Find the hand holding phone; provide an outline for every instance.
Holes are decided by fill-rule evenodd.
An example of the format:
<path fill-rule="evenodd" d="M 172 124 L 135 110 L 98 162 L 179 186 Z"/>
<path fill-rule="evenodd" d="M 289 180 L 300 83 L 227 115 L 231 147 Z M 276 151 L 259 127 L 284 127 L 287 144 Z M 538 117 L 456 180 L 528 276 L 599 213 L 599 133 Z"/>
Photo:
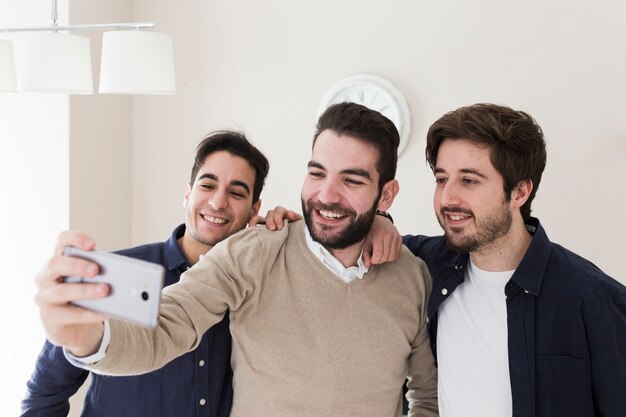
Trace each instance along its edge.
<path fill-rule="evenodd" d="M 65 248 L 64 255 L 82 258 L 97 263 L 100 268 L 99 274 L 93 278 L 85 278 L 77 276 L 66 277 L 64 282 L 75 283 L 105 283 L 109 285 L 110 291 L 107 297 L 97 299 L 73 301 L 72 304 L 122 320 L 146 327 L 153 328 L 157 326 L 159 310 L 160 297 L 165 271 L 161 265 L 120 255 L 97 251 L 87 251 L 70 246 Z"/>

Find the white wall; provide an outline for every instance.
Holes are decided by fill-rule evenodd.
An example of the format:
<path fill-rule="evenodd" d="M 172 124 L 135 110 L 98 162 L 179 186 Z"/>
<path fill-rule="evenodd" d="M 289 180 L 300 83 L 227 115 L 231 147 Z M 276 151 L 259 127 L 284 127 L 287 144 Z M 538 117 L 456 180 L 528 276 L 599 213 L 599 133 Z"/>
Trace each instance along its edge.
<path fill-rule="evenodd" d="M 0 249 L 3 272 L 2 297 L 0 304 L 0 368 L 2 375 L 0 379 L 0 416 L 19 416 L 19 406 L 26 390 L 26 383 L 45 338 L 33 300 L 35 289 L 33 278 L 43 263 L 52 253 L 54 241 L 60 230 L 68 229 L 69 223 L 69 169 L 68 165 L 69 143 L 69 104 L 67 95 L 0 93 L 0 195 L 0 229 L 3 233 Z M 38 9 L 41 1 L 33 0 L 0 1 L 0 28 L 43 24 L 50 24 L 50 8 Z M 59 5 L 59 20 L 67 23 L 67 9 Z M 2 38 L 20 38 L 1 34 Z"/>
<path fill-rule="evenodd" d="M 354 0 L 332 1 L 244 0 L 233 2 L 196 0 L 178 4 L 162 0 L 134 0 L 134 15 L 157 21 L 158 28 L 174 35 L 178 95 L 162 99 L 138 98 L 133 100 L 133 166 L 132 239 L 135 243 L 165 238 L 174 224 L 182 219 L 181 200 L 195 145 L 206 131 L 223 127 L 242 127 L 269 157 L 272 165 L 263 199 L 265 209 L 279 203 L 299 210 L 299 191 L 319 103 L 327 89 L 340 78 L 354 73 L 369 72 L 387 77 L 406 94 L 413 116 L 413 136 L 398 165 L 401 191 L 392 211 L 399 229 L 406 233 L 440 233 L 431 208 L 433 179 L 423 159 L 424 139 L 428 126 L 442 114 L 463 105 L 484 101 L 509 105 L 530 112 L 544 128 L 549 150 L 548 166 L 534 206 L 550 237 L 589 258 L 624 283 L 626 276 L 620 276 L 619 253 L 626 230 L 626 222 L 616 220 L 615 209 L 626 203 L 623 191 L 626 177 L 626 125 L 624 118 L 626 59 L 626 4 L 617 0 L 504 2 L 493 0 L 420 2 L 411 0 L 373 1 Z"/>
<path fill-rule="evenodd" d="M 100 250 L 113 250 L 129 246 L 131 242 L 131 207 L 132 111 L 132 96 L 95 94 L 86 96 L 70 95 L 70 228 L 88 233 L 95 238 Z M 125 0 L 66 0 L 70 3 L 69 18 L 70 24 L 105 23 L 132 22 L 132 2 Z M 94 91 L 98 90 L 102 31 L 85 31 L 72 33 L 90 38 L 94 84 Z"/>

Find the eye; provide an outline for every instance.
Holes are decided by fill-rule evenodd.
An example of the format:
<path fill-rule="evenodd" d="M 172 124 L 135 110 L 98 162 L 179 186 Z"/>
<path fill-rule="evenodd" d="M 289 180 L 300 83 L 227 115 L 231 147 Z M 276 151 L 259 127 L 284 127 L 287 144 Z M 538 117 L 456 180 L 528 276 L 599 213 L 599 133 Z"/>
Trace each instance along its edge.
<path fill-rule="evenodd" d="M 206 183 L 198 185 L 205 190 L 211 190 L 215 189 L 215 186 L 212 184 Z"/>
<path fill-rule="evenodd" d="M 443 185 L 447 182 L 447 178 L 443 177 L 436 177 L 435 179 L 436 185 Z"/>
<path fill-rule="evenodd" d="M 473 185 L 478 183 L 478 181 L 472 178 L 468 178 L 466 177 L 461 180 L 464 185 Z"/>
<path fill-rule="evenodd" d="M 242 199 L 246 198 L 247 195 L 245 193 L 237 191 L 231 191 L 230 193 L 234 198 L 238 199 Z"/>
<path fill-rule="evenodd" d="M 318 171 L 309 171 L 309 176 L 310 176 L 314 178 L 323 178 L 324 176 L 324 174 L 322 172 Z"/>
<path fill-rule="evenodd" d="M 347 184 L 352 185 L 360 185 L 364 184 L 364 182 L 356 179 L 350 178 L 346 178 L 345 181 Z"/>

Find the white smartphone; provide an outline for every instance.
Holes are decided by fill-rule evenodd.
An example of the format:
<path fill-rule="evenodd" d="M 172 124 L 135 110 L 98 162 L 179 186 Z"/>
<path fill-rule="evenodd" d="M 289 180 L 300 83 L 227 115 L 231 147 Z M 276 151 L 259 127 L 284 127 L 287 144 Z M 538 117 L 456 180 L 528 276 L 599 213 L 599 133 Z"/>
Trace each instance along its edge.
<path fill-rule="evenodd" d="M 92 261 L 99 265 L 100 271 L 96 277 L 90 278 L 85 278 L 77 276 L 66 277 L 64 281 L 72 283 L 105 283 L 109 285 L 110 291 L 107 297 L 96 299 L 75 301 L 71 302 L 78 306 L 97 312 L 107 314 L 114 318 L 130 322 L 142 326 L 152 328 L 157 327 L 161 292 L 165 271 L 162 265 L 111 253 L 96 251 L 87 251 L 74 247 L 66 247 L 63 253 L 67 256 L 77 257 Z"/>

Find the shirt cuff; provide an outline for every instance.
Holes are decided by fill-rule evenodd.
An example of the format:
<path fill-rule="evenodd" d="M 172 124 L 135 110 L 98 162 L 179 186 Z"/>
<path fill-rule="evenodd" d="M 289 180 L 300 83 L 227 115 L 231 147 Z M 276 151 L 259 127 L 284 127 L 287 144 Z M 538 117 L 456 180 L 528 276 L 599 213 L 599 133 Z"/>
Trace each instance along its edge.
<path fill-rule="evenodd" d="M 102 340 L 101 344 L 97 352 L 85 357 L 77 357 L 70 353 L 67 349 L 63 348 L 63 352 L 65 357 L 71 365 L 81 368 L 86 368 L 90 365 L 92 365 L 103 359 L 105 357 L 106 351 L 110 342 L 111 336 L 109 321 L 105 319 L 104 324 L 104 328 Z"/>

